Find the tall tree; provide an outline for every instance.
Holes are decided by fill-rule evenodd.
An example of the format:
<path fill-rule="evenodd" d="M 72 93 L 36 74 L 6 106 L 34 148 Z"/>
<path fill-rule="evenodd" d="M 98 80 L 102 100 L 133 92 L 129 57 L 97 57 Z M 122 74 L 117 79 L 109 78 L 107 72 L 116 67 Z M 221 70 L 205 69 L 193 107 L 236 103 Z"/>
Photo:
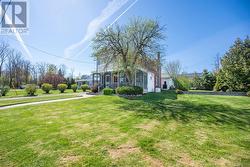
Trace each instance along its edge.
<path fill-rule="evenodd" d="M 3 41 L 3 42 L 0 43 L 0 78 L 2 75 L 3 66 L 9 55 L 10 55 L 9 44 Z"/>
<path fill-rule="evenodd" d="M 247 36 L 245 40 L 237 39 L 229 50 L 224 56 L 221 61 L 221 68 L 218 74 L 217 79 L 216 86 L 216 90 L 226 89 L 226 88 L 231 90 L 238 91 L 248 91 L 250 88 L 250 40 L 248 36 Z"/>
<path fill-rule="evenodd" d="M 173 79 L 176 79 L 177 77 L 180 73 L 182 68 L 181 65 L 180 61 L 169 61 L 171 62 L 167 62 L 165 66 L 165 70 L 169 76 Z"/>
<path fill-rule="evenodd" d="M 159 22 L 155 20 L 147 19 L 137 18 L 130 21 L 129 24 L 121 26 L 118 25 L 102 30 L 98 33 L 93 41 L 94 56 L 100 61 L 107 67 L 111 64 L 113 65 L 113 68 L 118 68 L 124 71 L 128 80 L 129 84 L 133 84 L 134 80 L 133 76 L 137 65 L 148 68 L 155 66 L 151 60 L 157 58 L 157 54 L 162 48 L 160 43 L 164 38 L 163 31 L 164 33 L 164 26 L 160 26 Z"/>

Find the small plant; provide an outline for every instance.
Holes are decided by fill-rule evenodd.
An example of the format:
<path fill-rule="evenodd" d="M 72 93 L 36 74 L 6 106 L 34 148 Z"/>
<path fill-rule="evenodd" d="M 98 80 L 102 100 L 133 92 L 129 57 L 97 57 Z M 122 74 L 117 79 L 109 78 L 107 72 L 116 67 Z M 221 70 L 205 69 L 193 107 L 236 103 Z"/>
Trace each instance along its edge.
<path fill-rule="evenodd" d="M 98 85 L 96 83 L 91 89 L 91 90 L 93 93 L 97 93 L 98 91 Z"/>
<path fill-rule="evenodd" d="M 28 84 L 27 86 L 26 84 L 25 90 L 28 96 L 34 96 L 37 90 L 37 88 L 35 84 Z"/>
<path fill-rule="evenodd" d="M 73 84 L 72 83 L 71 88 L 73 91 L 74 92 L 76 92 L 78 87 L 77 84 Z"/>
<path fill-rule="evenodd" d="M 106 95 L 112 95 L 114 92 L 114 90 L 110 88 L 104 88 L 103 90 L 103 94 Z"/>
<path fill-rule="evenodd" d="M 183 94 L 183 91 L 179 89 L 176 89 L 176 94 Z"/>
<path fill-rule="evenodd" d="M 63 92 L 67 89 L 67 85 L 65 84 L 58 84 L 58 86 L 57 87 L 58 89 L 61 93 L 65 93 Z"/>
<path fill-rule="evenodd" d="M 48 83 L 44 83 L 44 85 L 43 83 L 41 87 L 43 91 L 47 94 L 51 91 L 49 90 L 52 90 L 53 86 L 52 85 Z"/>
<path fill-rule="evenodd" d="M 250 91 L 248 91 L 247 94 L 248 97 L 250 97 Z"/>
<path fill-rule="evenodd" d="M 81 87 L 81 90 L 82 88 L 83 92 L 87 92 L 85 91 L 90 88 L 89 87 L 87 84 L 83 84 Z"/>
<path fill-rule="evenodd" d="M 0 92 L 1 96 L 7 96 L 5 95 L 9 92 L 10 88 L 9 86 L 1 86 L 0 88 Z"/>

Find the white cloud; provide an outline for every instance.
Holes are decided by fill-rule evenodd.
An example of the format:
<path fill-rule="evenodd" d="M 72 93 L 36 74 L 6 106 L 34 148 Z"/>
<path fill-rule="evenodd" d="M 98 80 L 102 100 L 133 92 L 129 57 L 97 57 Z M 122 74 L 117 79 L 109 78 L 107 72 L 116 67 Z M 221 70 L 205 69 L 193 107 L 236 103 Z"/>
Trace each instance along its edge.
<path fill-rule="evenodd" d="M 109 18 L 121 8 L 130 0 L 111 0 L 113 1 L 109 1 L 106 7 L 102 10 L 100 15 L 92 20 L 89 24 L 87 28 L 87 31 L 85 35 L 82 40 L 72 45 L 65 49 L 65 57 L 70 57 L 77 53 L 81 51 L 81 50 L 84 46 L 85 42 L 89 41 L 99 29 L 102 23 L 106 21 Z M 89 46 L 88 44 L 87 48 Z"/>

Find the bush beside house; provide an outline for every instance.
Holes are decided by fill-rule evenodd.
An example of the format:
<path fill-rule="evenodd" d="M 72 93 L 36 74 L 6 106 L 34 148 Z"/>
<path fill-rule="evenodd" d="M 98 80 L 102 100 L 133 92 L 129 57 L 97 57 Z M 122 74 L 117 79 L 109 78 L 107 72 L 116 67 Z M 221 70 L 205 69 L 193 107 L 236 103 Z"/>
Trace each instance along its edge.
<path fill-rule="evenodd" d="M 81 87 L 81 90 L 82 88 L 83 92 L 86 92 L 87 89 L 88 91 L 89 87 L 87 84 L 83 84 Z"/>
<path fill-rule="evenodd" d="M 114 92 L 114 90 L 110 88 L 104 88 L 103 90 L 103 94 L 106 95 L 112 95 Z"/>
<path fill-rule="evenodd" d="M 143 94 L 143 88 L 136 86 L 124 86 L 116 88 L 116 93 L 120 95 L 139 95 Z"/>

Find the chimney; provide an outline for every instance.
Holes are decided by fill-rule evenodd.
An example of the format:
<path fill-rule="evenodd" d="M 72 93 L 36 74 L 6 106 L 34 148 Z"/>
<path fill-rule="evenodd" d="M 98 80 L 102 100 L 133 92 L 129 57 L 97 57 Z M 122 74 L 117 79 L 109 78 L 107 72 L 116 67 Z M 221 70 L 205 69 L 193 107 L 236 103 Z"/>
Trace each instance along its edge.
<path fill-rule="evenodd" d="M 158 65 L 157 70 L 157 82 L 156 87 L 161 88 L 161 56 L 159 51 L 157 54 L 157 67 Z"/>

